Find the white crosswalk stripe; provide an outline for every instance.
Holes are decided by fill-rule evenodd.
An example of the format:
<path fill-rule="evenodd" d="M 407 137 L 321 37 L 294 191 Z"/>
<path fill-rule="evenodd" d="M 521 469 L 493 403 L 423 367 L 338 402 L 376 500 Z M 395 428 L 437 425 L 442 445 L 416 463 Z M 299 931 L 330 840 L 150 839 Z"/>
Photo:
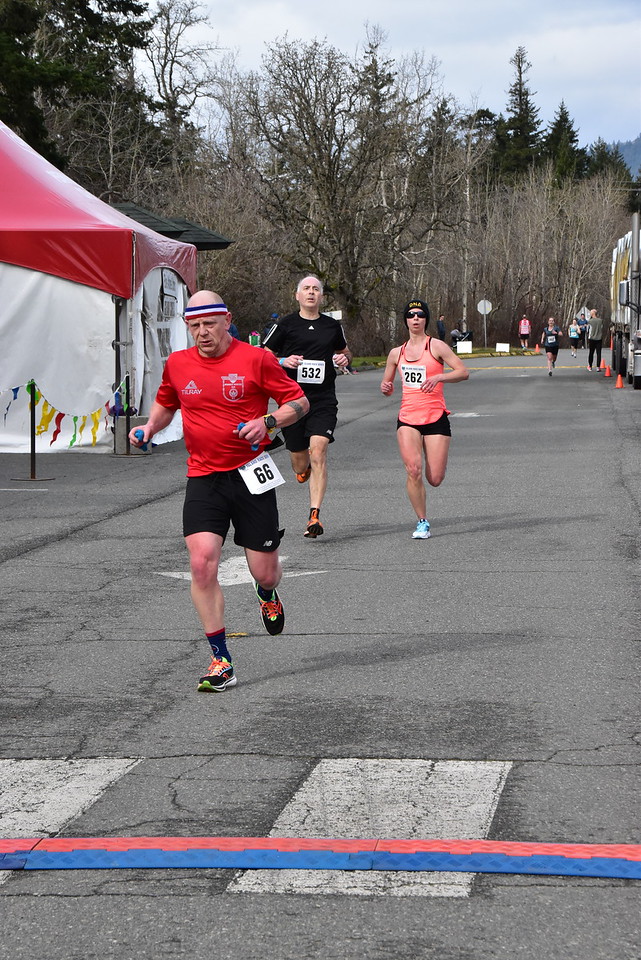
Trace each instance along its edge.
<path fill-rule="evenodd" d="M 138 764 L 141 760 L 132 758 L 100 758 L 96 759 L 0 759 L 0 835 L 7 838 L 29 838 L 50 836 L 59 832 L 65 825 L 89 808 L 107 788 Z M 12 875 L 9 871 L 0 871 L 0 883 Z"/>
<path fill-rule="evenodd" d="M 270 835 L 275 837 L 414 839 L 481 839 L 486 837 L 511 766 L 510 762 L 364 759 L 321 760 L 276 821 Z M 300 870 L 248 870 L 227 887 L 230 892 L 407 896 L 465 897 L 470 895 L 474 874 L 434 872 Z"/>

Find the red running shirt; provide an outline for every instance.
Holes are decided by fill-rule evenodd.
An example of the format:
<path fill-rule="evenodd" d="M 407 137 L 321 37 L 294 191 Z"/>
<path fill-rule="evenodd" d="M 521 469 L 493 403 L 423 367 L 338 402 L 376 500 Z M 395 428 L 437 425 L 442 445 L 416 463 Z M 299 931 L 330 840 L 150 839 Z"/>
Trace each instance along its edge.
<path fill-rule="evenodd" d="M 432 376 L 443 372 L 443 363 L 435 358 L 431 352 L 431 337 L 427 336 L 423 353 L 417 361 L 407 360 L 405 353 L 408 342 L 401 347 L 397 368 L 401 377 L 402 387 L 402 399 L 399 414 L 399 420 L 410 425 L 418 426 L 435 422 L 445 413 L 450 413 L 445 406 L 442 383 L 439 382 L 430 394 L 419 389 L 423 383 Z"/>
<path fill-rule="evenodd" d="M 196 347 L 174 352 L 168 357 L 156 399 L 159 404 L 173 411 L 181 409 L 185 442 L 189 454 L 187 476 L 192 477 L 236 469 L 253 459 L 271 441 L 266 435 L 258 451 L 252 451 L 250 444 L 233 433 L 240 422 L 246 422 L 267 413 L 269 399 L 273 398 L 279 405 L 305 396 L 301 387 L 288 377 L 270 352 L 233 339 L 230 347 L 222 356 L 211 358 L 202 357 Z"/>

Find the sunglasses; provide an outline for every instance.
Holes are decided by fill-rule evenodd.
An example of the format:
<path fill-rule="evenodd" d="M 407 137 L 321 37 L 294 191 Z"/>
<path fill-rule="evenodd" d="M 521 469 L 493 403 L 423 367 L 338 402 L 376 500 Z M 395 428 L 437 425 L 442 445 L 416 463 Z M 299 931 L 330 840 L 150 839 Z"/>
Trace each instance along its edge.
<path fill-rule="evenodd" d="M 425 312 L 421 311 L 417 311 L 415 312 L 410 312 L 407 316 L 408 318 L 412 317 L 425 318 L 426 316 Z"/>

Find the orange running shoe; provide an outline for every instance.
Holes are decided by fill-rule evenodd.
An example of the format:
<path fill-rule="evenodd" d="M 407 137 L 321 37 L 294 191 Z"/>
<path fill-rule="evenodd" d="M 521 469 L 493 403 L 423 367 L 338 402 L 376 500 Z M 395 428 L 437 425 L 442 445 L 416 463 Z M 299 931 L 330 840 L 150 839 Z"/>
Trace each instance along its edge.
<path fill-rule="evenodd" d="M 299 483 L 305 483 L 309 479 L 311 472 L 311 464 L 301 473 L 297 473 L 296 478 Z"/>
<path fill-rule="evenodd" d="M 217 658 L 213 656 L 207 674 L 201 677 L 197 690 L 200 691 L 215 691 L 219 692 L 236 685 L 237 681 L 232 664 L 226 658 Z"/>
<path fill-rule="evenodd" d="M 323 534 L 324 530 L 319 518 L 319 508 L 311 508 L 306 530 L 305 529 L 304 536 L 313 539 Z"/>

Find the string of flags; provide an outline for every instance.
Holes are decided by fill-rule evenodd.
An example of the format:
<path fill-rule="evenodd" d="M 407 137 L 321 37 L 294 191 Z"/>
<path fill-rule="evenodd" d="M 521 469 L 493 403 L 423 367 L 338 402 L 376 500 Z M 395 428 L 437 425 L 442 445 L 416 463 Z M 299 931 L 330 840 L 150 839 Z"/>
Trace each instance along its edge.
<path fill-rule="evenodd" d="M 109 417 L 116 419 L 127 413 L 127 405 L 124 379 L 103 406 L 85 415 L 76 415 L 59 411 L 48 402 L 32 379 L 27 384 L 9 388 L 12 395 L 4 411 L 3 423 L 6 427 L 8 413 L 12 405 L 18 398 L 21 390 L 26 390 L 30 411 L 33 403 L 37 409 L 41 402 L 40 417 L 35 429 L 36 436 L 41 436 L 50 432 L 53 422 L 53 433 L 49 445 L 53 445 L 60 435 L 64 418 L 70 419 L 73 425 L 73 433 L 68 445 L 72 447 L 80 442 L 87 424 L 90 424 L 91 438 L 91 445 L 95 446 L 102 416 L 105 421 L 105 431 L 109 430 Z"/>

